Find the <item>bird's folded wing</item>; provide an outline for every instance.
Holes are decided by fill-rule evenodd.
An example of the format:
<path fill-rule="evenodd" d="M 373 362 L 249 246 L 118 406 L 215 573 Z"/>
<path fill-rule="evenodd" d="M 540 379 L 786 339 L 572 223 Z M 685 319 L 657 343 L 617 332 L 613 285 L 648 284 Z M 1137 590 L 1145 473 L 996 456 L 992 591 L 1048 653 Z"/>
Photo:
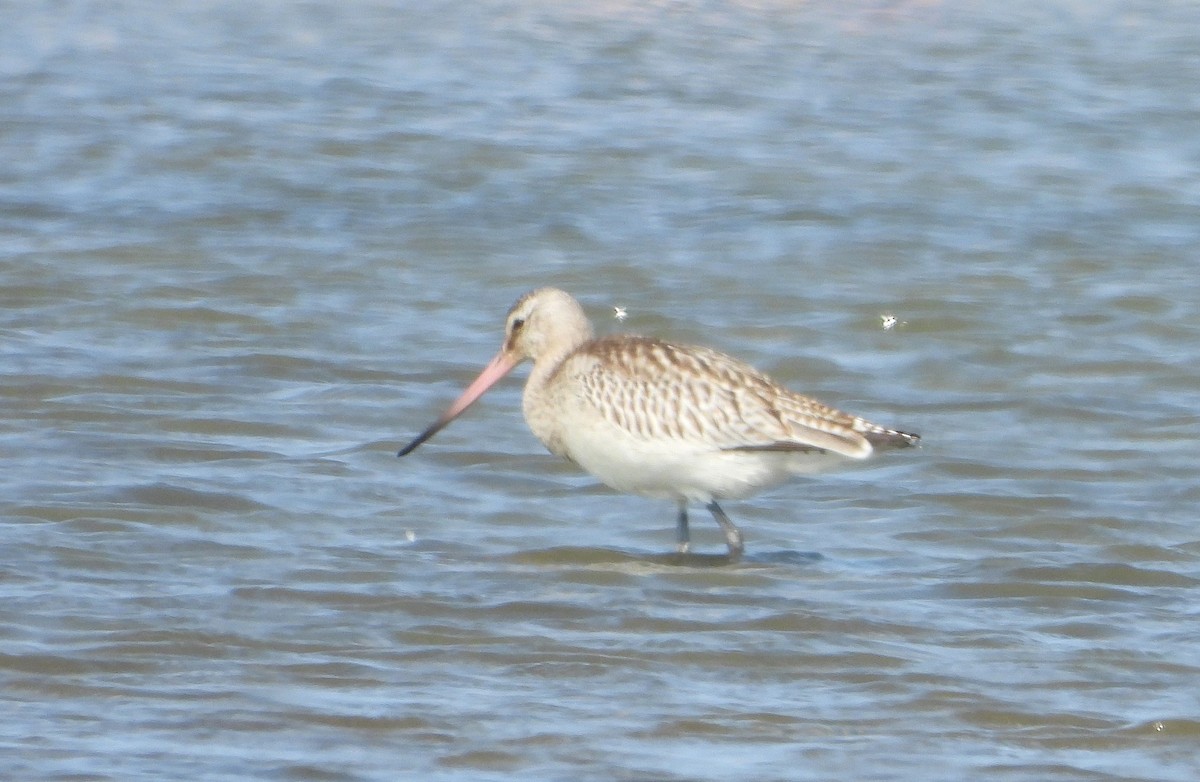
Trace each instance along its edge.
<path fill-rule="evenodd" d="M 859 459 L 871 454 L 871 444 L 855 427 L 855 418 L 821 403 L 790 392 L 745 363 L 706 348 L 684 347 L 651 339 L 626 337 L 596 340 L 590 346 L 597 359 L 582 373 L 580 387 L 586 403 L 595 407 L 612 424 L 634 436 L 646 439 L 665 438 L 695 442 L 699 447 L 730 450 L 813 452 L 828 451 Z"/>

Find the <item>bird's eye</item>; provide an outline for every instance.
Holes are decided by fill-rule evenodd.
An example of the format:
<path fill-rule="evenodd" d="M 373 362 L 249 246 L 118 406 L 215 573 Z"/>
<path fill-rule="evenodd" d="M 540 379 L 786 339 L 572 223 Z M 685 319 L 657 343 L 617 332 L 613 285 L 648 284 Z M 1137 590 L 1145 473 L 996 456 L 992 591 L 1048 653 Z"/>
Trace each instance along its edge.
<path fill-rule="evenodd" d="M 525 324 L 525 320 L 522 318 L 517 318 L 512 321 L 510 331 L 514 333 L 520 329 Z"/>

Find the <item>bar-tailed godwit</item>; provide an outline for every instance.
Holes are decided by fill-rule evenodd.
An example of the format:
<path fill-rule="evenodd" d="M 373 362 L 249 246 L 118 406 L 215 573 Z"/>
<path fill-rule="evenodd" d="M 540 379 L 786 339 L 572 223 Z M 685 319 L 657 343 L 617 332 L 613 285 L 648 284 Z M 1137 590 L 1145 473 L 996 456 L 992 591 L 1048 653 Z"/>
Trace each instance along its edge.
<path fill-rule="evenodd" d="M 530 429 L 551 453 L 570 460 L 615 490 L 677 501 L 677 547 L 681 553 L 689 551 L 688 504 L 704 503 L 724 532 L 731 561 L 743 554 L 743 536 L 716 501 L 745 497 L 795 475 L 814 472 L 844 459 L 865 459 L 881 448 L 915 446 L 919 436 L 882 427 L 790 391 L 744 362 L 707 348 L 683 346 L 651 338 L 625 335 L 596 338 L 582 307 L 569 294 L 554 288 L 541 288 L 523 295 L 508 312 L 502 348 L 483 371 L 441 416 L 398 453 L 406 456 L 452 421 L 523 360 L 532 359 L 533 366 L 523 394 L 523 411 Z"/>

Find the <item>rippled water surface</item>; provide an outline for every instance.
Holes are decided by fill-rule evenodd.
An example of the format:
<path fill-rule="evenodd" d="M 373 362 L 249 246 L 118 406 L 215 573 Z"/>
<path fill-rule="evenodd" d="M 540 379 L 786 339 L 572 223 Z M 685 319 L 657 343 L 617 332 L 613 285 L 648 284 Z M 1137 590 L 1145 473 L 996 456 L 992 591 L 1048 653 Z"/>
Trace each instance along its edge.
<path fill-rule="evenodd" d="M 171 3 L 5 2 L 0 55 L 0 777 L 16 780 L 1088 780 L 1195 780 L 1200 735 L 1200 310 L 1200 6 L 1183 2 L 435 2 Z M 546 283 L 573 291 L 604 332 L 629 330 L 714 346 L 745 358 L 801 392 L 925 437 L 922 448 L 725 505 L 748 536 L 745 562 L 723 564 L 720 532 L 697 508 L 694 558 L 674 558 L 671 504 L 617 495 L 544 452 L 522 422 L 515 379 L 403 462 L 394 452 L 447 404 L 499 346 L 504 311 L 523 290 Z"/>

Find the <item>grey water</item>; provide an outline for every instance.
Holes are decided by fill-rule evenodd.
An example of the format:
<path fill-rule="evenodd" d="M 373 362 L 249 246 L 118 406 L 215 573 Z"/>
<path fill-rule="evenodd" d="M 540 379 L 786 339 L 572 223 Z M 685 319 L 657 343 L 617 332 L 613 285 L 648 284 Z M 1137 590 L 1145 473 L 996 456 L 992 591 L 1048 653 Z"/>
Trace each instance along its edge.
<path fill-rule="evenodd" d="M 1194 780 L 1200 751 L 1200 286 L 1200 5 L 1186 2 L 756 2 L 577 0 L 210 2 L 0 2 L 0 778 L 15 780 L 1021 780 Z M 572 291 L 604 333 L 631 331 L 724 349 L 832 405 L 923 435 L 922 447 L 725 505 L 748 539 L 743 563 L 674 559 L 671 504 L 615 494 L 543 451 L 520 418 L 520 372 L 404 461 L 394 452 L 435 417 L 499 347 L 505 310 L 521 292 L 543 284 Z M 692 543 L 702 555 L 724 550 L 720 531 L 696 508 Z"/>

